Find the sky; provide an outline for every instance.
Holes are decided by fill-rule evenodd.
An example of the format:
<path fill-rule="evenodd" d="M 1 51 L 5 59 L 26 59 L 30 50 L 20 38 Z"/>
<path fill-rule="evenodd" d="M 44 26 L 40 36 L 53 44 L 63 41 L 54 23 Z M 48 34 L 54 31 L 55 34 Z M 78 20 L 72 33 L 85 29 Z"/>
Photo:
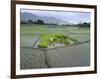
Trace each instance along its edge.
<path fill-rule="evenodd" d="M 75 23 L 76 24 L 80 22 L 82 23 L 85 22 L 90 22 L 90 13 L 88 12 L 75 12 L 71 11 L 73 12 L 69 11 L 59 11 L 45 10 L 39 10 L 25 9 L 21 9 L 21 12 L 26 12 L 34 14 L 39 16 L 43 16 L 52 17 L 63 20 L 68 21 L 72 23 Z"/>

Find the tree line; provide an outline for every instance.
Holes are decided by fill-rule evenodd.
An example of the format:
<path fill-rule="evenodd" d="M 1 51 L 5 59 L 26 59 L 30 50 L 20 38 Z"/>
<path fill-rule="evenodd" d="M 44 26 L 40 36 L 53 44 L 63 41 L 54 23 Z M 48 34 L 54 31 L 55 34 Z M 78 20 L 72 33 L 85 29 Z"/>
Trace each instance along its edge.
<path fill-rule="evenodd" d="M 21 21 L 21 24 L 41 24 L 52 25 L 56 25 L 58 24 L 54 24 L 50 23 L 50 24 L 44 22 L 43 20 L 39 19 L 35 21 L 31 20 L 23 21 Z M 90 23 L 84 22 L 84 23 L 72 24 L 75 26 L 86 27 L 90 27 Z M 65 26 L 73 26 L 71 25 L 62 25 Z"/>
<path fill-rule="evenodd" d="M 90 23 L 84 22 L 85 23 L 81 23 L 77 24 L 78 26 L 85 27 L 90 27 Z"/>
<path fill-rule="evenodd" d="M 21 24 L 44 24 L 44 21 L 39 19 L 35 21 L 32 20 L 22 21 L 21 20 Z"/>

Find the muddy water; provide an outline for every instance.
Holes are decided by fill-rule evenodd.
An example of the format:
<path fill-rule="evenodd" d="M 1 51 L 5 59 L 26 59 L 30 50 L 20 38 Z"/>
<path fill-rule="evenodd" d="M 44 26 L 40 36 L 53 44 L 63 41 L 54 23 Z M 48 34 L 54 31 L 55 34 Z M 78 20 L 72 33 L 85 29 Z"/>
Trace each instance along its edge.
<path fill-rule="evenodd" d="M 89 66 L 90 64 L 90 52 L 89 43 L 84 43 L 86 44 L 82 44 L 74 46 L 66 47 L 57 49 L 49 50 L 47 52 L 47 57 L 48 55 L 47 59 L 49 63 L 50 67 L 70 67 L 85 66 Z"/>
<path fill-rule="evenodd" d="M 53 68 L 68 67 L 76 67 L 80 66 L 78 67 L 85 66 L 89 66 L 90 64 L 90 46 L 89 44 L 91 43 L 85 43 L 83 44 L 72 46 L 60 48 L 58 48 L 47 50 L 42 50 L 38 49 L 26 48 L 28 49 L 24 48 L 21 48 L 21 69 L 30 69 L 45 68 Z"/>

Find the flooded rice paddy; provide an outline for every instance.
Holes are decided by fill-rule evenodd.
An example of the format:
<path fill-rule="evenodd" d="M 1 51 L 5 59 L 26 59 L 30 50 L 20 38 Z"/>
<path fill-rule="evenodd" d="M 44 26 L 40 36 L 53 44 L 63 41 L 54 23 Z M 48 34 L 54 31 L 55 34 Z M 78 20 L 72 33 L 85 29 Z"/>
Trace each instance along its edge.
<path fill-rule="evenodd" d="M 67 30 L 63 30 L 65 28 L 62 28 L 62 30 L 59 30 L 55 31 L 55 27 L 54 30 L 49 30 L 48 32 L 46 27 L 41 28 L 36 26 L 37 27 L 33 26 L 35 27 L 30 27 L 24 26 L 26 27 L 21 27 L 20 45 L 20 68 L 23 69 L 34 69 L 49 68 L 53 68 L 70 67 L 78 67 L 89 66 L 90 64 L 90 44 L 89 39 L 90 41 L 90 36 L 89 29 L 87 28 L 75 29 Z M 42 49 L 34 48 L 34 45 L 36 45 L 36 41 L 37 42 L 40 35 L 41 34 L 47 33 L 51 33 L 52 32 L 57 33 L 57 32 L 67 34 L 69 34 L 69 36 L 75 38 L 73 39 L 77 39 L 79 42 L 83 42 L 84 43 L 82 43 L 75 45 L 61 47 L 49 49 Z M 89 41 L 88 42 L 84 42 L 85 41 Z"/>

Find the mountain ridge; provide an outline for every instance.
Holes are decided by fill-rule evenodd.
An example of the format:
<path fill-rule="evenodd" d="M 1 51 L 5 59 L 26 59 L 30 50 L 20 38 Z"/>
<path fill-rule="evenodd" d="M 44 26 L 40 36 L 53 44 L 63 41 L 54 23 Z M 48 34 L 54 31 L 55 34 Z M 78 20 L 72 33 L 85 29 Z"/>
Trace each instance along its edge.
<path fill-rule="evenodd" d="M 21 12 L 20 15 L 20 20 L 23 21 L 29 21 L 27 20 L 37 21 L 39 19 L 44 21 L 44 23 L 51 24 L 64 25 L 72 25 L 72 23 L 68 21 L 64 21 L 64 20 L 53 17 L 49 16 L 40 16 L 32 13 L 26 12 Z"/>

